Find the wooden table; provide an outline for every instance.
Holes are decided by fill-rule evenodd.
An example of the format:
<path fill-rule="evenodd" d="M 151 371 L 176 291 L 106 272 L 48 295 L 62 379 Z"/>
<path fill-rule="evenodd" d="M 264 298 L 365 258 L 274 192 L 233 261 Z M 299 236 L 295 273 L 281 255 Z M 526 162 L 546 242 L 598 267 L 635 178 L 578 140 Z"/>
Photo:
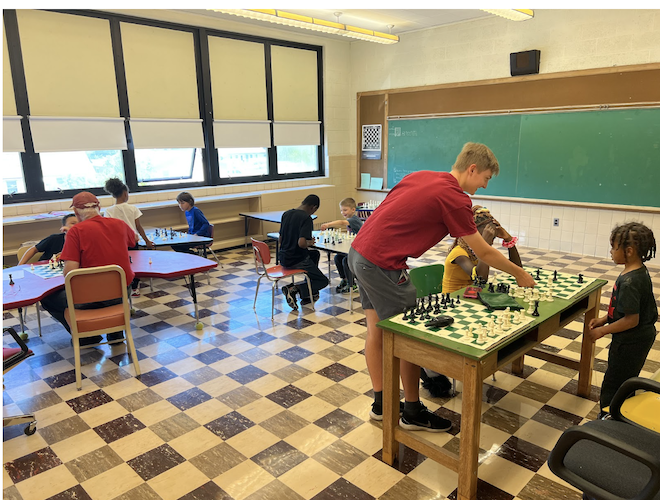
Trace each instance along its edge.
<path fill-rule="evenodd" d="M 194 284 L 194 274 L 207 271 L 217 267 L 217 262 L 187 253 L 172 252 L 128 251 L 131 258 L 131 267 L 137 278 L 156 278 L 171 279 L 186 276 L 190 277 L 190 291 L 195 309 L 196 329 L 201 329 L 203 325 L 199 321 L 196 291 Z M 13 286 L 3 283 L 3 310 L 18 309 L 37 303 L 47 295 L 64 288 L 64 276 L 59 276 L 46 279 L 30 272 L 30 263 L 2 270 L 4 277 L 11 273 L 15 283 Z M 24 331 L 22 315 L 19 309 L 19 316 L 22 330 Z M 40 315 L 38 321 L 40 329 Z"/>
<path fill-rule="evenodd" d="M 591 382 L 594 359 L 594 344 L 586 336 L 590 319 L 597 318 L 600 302 L 601 288 L 606 284 L 607 280 L 596 280 L 574 299 L 566 300 L 555 298 L 554 302 L 541 302 L 539 308 L 540 316 L 524 330 L 490 351 L 484 351 L 423 332 L 386 320 L 379 322 L 378 326 L 383 329 L 383 371 L 384 375 L 383 402 L 383 462 L 392 465 L 398 452 L 400 442 L 458 473 L 458 500 L 475 500 L 477 496 L 478 461 L 483 380 L 509 363 L 513 363 L 513 373 L 522 375 L 525 354 L 577 370 L 579 374 L 577 394 L 586 398 L 591 390 Z M 398 426 L 399 416 L 399 392 L 400 358 L 427 368 L 463 381 L 460 442 L 459 455 L 453 453 L 425 439 L 423 431 L 407 431 Z M 579 361 L 534 349 L 544 340 L 555 333 L 584 313 L 583 342 Z M 453 298 L 462 292 L 451 293 Z M 522 306 L 522 299 L 517 299 Z"/>

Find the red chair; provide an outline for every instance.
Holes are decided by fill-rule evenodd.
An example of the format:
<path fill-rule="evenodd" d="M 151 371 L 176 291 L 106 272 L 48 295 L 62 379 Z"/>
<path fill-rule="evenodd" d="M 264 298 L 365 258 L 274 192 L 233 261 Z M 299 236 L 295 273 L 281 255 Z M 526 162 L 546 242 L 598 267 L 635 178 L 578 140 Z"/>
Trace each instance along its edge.
<path fill-rule="evenodd" d="M 285 269 L 280 265 L 273 266 L 269 268 L 266 266 L 271 262 L 270 249 L 267 244 L 261 241 L 251 238 L 255 262 L 255 268 L 259 277 L 255 294 L 253 309 L 256 309 L 256 303 L 261 279 L 265 277 L 272 282 L 272 297 L 271 318 L 274 319 L 274 308 L 275 288 L 278 281 L 284 278 L 291 277 L 294 283 L 294 275 L 304 275 L 309 291 L 309 297 L 313 298 L 311 283 L 305 271 L 300 269 Z M 314 309 L 313 301 L 309 303 Z"/>
<path fill-rule="evenodd" d="M 7 348 L 3 347 L 3 374 L 12 369 L 29 357 L 34 354 L 26 345 L 13 328 L 5 328 L 2 333 L 9 333 L 21 348 Z M 28 425 L 24 430 L 25 434 L 29 436 L 35 434 L 37 422 L 34 414 L 25 414 L 21 415 L 11 415 L 3 416 L 3 427 L 27 423 Z"/>

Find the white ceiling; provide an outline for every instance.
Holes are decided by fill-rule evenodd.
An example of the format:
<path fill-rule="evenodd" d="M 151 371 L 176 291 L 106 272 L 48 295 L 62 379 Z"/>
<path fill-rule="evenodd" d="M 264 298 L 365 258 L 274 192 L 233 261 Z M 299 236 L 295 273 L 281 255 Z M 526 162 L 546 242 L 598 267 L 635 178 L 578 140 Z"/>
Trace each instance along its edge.
<path fill-rule="evenodd" d="M 477 9 L 387 9 L 383 10 L 369 9 L 281 9 L 289 12 L 329 21 L 337 21 L 334 12 L 343 12 L 339 19 L 340 23 L 381 32 L 390 33 L 389 25 L 394 25 L 391 30 L 392 34 L 399 35 L 409 32 L 481 17 L 492 16 L 488 13 Z M 181 11 L 202 15 L 269 27 L 283 30 L 301 32 L 299 28 L 284 26 L 280 25 L 202 9 L 177 9 Z M 316 32 L 315 35 L 339 38 L 341 36 Z"/>

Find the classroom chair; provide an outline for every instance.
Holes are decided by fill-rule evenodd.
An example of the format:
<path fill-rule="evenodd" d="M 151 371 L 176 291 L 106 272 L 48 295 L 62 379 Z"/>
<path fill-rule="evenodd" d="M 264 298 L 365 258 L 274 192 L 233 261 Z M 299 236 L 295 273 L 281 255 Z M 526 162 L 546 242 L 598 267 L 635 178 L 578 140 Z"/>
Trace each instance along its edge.
<path fill-rule="evenodd" d="M 9 333 L 20 347 L 18 348 L 9 348 L 3 347 L 3 374 L 16 367 L 26 359 L 34 354 L 26 345 L 13 328 L 5 328 L 2 333 Z M 35 434 L 37 422 L 34 414 L 23 414 L 21 415 L 11 415 L 3 416 L 3 427 L 17 425 L 27 423 L 24 433 L 29 436 Z"/>
<path fill-rule="evenodd" d="M 548 466 L 554 474 L 585 493 L 585 498 L 594 498 L 602 500 L 660 500 L 660 433 L 623 416 L 621 409 L 626 397 L 638 389 L 644 389 L 655 394 L 660 394 L 660 382 L 636 377 L 628 380 L 621 386 L 615 395 L 610 406 L 612 418 L 607 420 L 595 420 L 582 425 L 569 428 L 562 434 L 548 458 Z M 657 420 L 658 416 L 657 410 L 652 416 Z"/>
<path fill-rule="evenodd" d="M 417 298 L 427 297 L 430 294 L 437 294 L 442 293 L 442 284 L 444 273 L 444 264 L 434 264 L 411 269 L 409 274 L 412 282 L 417 291 Z"/>
<path fill-rule="evenodd" d="M 77 390 L 81 390 L 81 373 L 80 346 L 79 339 L 82 338 L 113 333 L 123 329 L 137 377 L 141 375 L 138 359 L 131 332 L 130 317 L 130 305 L 127 288 L 126 278 L 124 270 L 119 265 L 108 265 L 96 267 L 75 269 L 65 276 L 65 287 L 68 307 L 64 312 L 65 319 L 70 326 L 74 351 L 76 383 Z M 120 304 L 94 309 L 76 309 L 74 305 L 79 304 L 114 300 L 119 298 L 123 299 Z M 88 347 L 95 346 L 108 343 L 103 342 Z"/>
<path fill-rule="evenodd" d="M 265 242 L 251 238 L 253 250 L 256 271 L 259 276 L 255 293 L 255 297 L 253 307 L 256 311 L 256 304 L 261 278 L 265 278 L 272 282 L 272 294 L 271 319 L 274 319 L 274 310 L 275 288 L 279 281 L 284 278 L 291 277 L 294 284 L 296 275 L 303 275 L 307 283 L 310 299 L 313 298 L 311 283 L 305 271 L 300 269 L 285 269 L 280 265 L 276 265 L 269 268 L 266 266 L 271 263 L 270 249 Z M 310 304 L 313 310 L 314 308 L 313 299 Z"/>

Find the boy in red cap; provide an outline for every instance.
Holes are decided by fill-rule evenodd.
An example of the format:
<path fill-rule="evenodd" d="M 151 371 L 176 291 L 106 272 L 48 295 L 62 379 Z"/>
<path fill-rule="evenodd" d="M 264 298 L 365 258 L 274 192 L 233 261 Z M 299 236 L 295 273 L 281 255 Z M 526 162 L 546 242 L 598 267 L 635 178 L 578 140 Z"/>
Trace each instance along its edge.
<path fill-rule="evenodd" d="M 75 269 L 117 264 L 125 271 L 127 283 L 133 281 L 134 273 L 131 269 L 128 248 L 135 245 L 136 239 L 134 231 L 122 220 L 102 217 L 99 210 L 100 204 L 96 196 L 89 192 L 81 192 L 74 196 L 71 205 L 79 222 L 69 230 L 60 258 L 64 261 L 64 275 Z M 41 302 L 43 307 L 70 332 L 69 326 L 64 317 L 64 310 L 68 307 L 65 290 L 61 290 L 44 298 Z M 80 345 L 96 344 L 102 341 L 101 335 L 80 339 Z M 123 340 L 123 331 L 106 335 L 108 342 Z M 97 308 L 115 304 L 114 302 L 86 304 L 78 308 Z"/>

